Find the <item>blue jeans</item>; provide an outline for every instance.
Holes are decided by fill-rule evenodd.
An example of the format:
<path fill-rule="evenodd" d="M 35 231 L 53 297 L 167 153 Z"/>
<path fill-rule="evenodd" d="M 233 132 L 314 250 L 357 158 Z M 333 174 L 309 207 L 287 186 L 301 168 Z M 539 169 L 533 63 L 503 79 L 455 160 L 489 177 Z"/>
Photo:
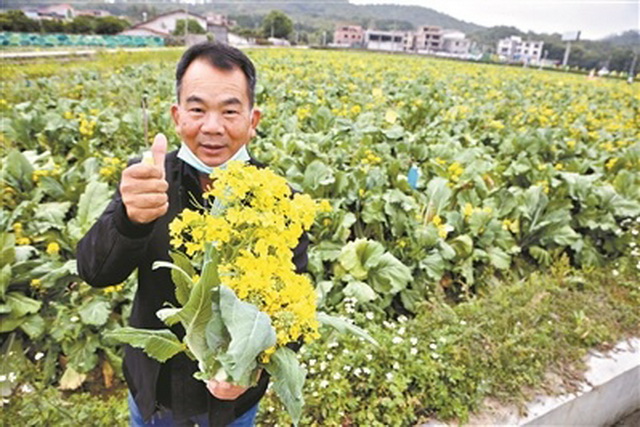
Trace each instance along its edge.
<path fill-rule="evenodd" d="M 165 409 L 155 413 L 149 422 L 145 423 L 141 414 L 130 392 L 128 398 L 130 417 L 130 427 L 168 427 L 189 426 L 196 424 L 201 427 L 208 427 L 208 414 L 204 413 L 193 417 L 182 423 L 178 424 L 174 422 L 171 410 Z M 227 426 L 228 427 L 254 427 L 255 421 L 258 409 L 258 404 L 257 404 Z"/>

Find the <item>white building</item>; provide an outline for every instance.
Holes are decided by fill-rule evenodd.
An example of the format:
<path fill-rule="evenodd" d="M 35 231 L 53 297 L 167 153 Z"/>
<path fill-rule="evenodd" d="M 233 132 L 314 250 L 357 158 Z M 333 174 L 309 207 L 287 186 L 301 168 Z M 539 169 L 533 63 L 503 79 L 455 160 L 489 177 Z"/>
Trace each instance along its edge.
<path fill-rule="evenodd" d="M 544 44 L 542 41 L 522 41 L 522 38 L 518 36 L 509 36 L 511 37 L 499 40 L 497 47 L 497 53 L 503 60 L 510 61 L 519 61 L 529 63 L 540 63 Z"/>
<path fill-rule="evenodd" d="M 120 33 L 120 35 L 154 36 L 169 36 L 175 29 L 178 21 L 187 19 L 194 20 L 201 26 L 203 30 L 207 30 L 207 21 L 205 17 L 182 10 L 178 10 L 159 15 L 151 19 L 136 25 Z"/>
<path fill-rule="evenodd" d="M 363 45 L 368 49 L 374 50 L 395 51 L 403 51 L 404 49 L 406 33 L 399 31 L 389 31 L 367 30 L 365 32 Z"/>
<path fill-rule="evenodd" d="M 465 34 L 459 31 L 453 30 L 444 30 L 442 34 L 442 51 L 450 54 L 463 56 L 469 54 L 471 46 L 471 41 L 465 38 Z"/>

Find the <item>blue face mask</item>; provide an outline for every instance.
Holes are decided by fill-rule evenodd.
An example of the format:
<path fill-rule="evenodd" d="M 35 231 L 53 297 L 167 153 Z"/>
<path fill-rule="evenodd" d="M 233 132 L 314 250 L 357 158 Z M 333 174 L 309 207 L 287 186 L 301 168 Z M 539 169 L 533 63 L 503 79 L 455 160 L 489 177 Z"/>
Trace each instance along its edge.
<path fill-rule="evenodd" d="M 241 146 L 239 150 L 228 160 L 223 164 L 216 167 L 209 166 L 203 163 L 190 149 L 183 141 L 178 152 L 177 157 L 204 174 L 210 175 L 215 168 L 225 169 L 227 165 L 230 161 L 237 161 L 248 162 L 250 159 L 246 145 Z"/>

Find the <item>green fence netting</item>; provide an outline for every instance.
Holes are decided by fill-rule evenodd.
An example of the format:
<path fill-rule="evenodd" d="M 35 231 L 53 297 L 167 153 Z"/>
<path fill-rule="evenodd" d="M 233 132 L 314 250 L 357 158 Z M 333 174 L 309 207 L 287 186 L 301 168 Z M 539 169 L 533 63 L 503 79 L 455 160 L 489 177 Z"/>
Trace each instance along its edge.
<path fill-rule="evenodd" d="M 46 47 L 67 46 L 91 46 L 112 48 L 121 47 L 159 47 L 164 46 L 164 39 L 161 37 L 139 36 L 113 35 L 92 35 L 70 34 L 60 34 L 56 33 L 48 34 L 28 33 L 6 32 L 0 32 L 0 46 L 42 46 Z"/>

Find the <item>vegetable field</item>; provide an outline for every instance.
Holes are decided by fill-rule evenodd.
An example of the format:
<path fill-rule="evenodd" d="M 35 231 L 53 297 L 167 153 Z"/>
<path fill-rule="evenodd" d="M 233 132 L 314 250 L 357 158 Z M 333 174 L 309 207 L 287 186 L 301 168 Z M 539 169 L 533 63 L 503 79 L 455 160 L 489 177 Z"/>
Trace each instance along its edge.
<path fill-rule="evenodd" d="M 257 138 L 249 147 L 253 155 L 286 178 L 292 186 L 317 199 L 329 199 L 333 209 L 319 214 L 311 232 L 309 272 L 325 311 L 355 313 L 360 326 L 391 321 L 397 326 L 426 310 L 434 301 L 449 305 L 471 301 L 506 284 L 528 279 L 561 263 L 568 272 L 603 271 L 614 265 L 637 287 L 640 266 L 640 93 L 637 86 L 552 72 L 430 59 L 412 56 L 293 50 L 259 50 L 248 52 L 258 68 L 257 106 L 264 112 Z M 6 356 L 11 350 L 20 357 L 7 358 L 0 373 L 0 395 L 8 397 L 21 386 L 20 365 L 38 366 L 39 382 L 73 390 L 92 378 L 108 387 L 119 375 L 120 353 L 103 332 L 125 325 L 136 277 L 102 290 L 93 290 L 76 276 L 75 246 L 107 204 L 129 159 L 140 155 L 152 141 L 144 141 L 142 98 L 148 105 L 148 139 L 163 131 L 175 149 L 179 144 L 167 111 L 175 99 L 174 74 L 176 56 L 142 64 L 109 61 L 39 78 L 20 77 L 18 66 L 2 84 L 0 137 L 2 200 L 0 215 L 0 330 Z M 482 377 L 443 368 L 450 378 L 425 414 L 464 417 L 482 394 Z M 402 369 L 389 360 L 386 379 L 404 399 L 404 407 L 388 396 L 362 392 L 363 400 L 395 414 L 404 411 L 404 418 L 374 418 L 386 425 L 413 423 L 420 415 L 406 396 L 412 393 L 411 379 L 394 382 Z M 347 414 L 350 400 L 334 411 L 324 410 L 309 396 L 311 418 L 321 424 L 371 424 L 374 420 Z M 308 377 L 320 406 L 323 391 L 354 374 L 355 366 L 329 379 L 316 378 L 311 360 Z M 410 343 L 405 357 L 424 353 L 408 336 L 395 333 L 385 340 L 391 345 Z M 457 400 L 451 388 L 472 381 L 475 392 Z M 452 344 L 425 342 L 426 359 L 434 363 L 434 349 Z M 443 314 L 428 321 L 434 327 L 448 328 L 450 319 Z M 364 360 L 357 376 L 369 369 Z M 426 384 L 436 379 L 425 374 Z"/>

